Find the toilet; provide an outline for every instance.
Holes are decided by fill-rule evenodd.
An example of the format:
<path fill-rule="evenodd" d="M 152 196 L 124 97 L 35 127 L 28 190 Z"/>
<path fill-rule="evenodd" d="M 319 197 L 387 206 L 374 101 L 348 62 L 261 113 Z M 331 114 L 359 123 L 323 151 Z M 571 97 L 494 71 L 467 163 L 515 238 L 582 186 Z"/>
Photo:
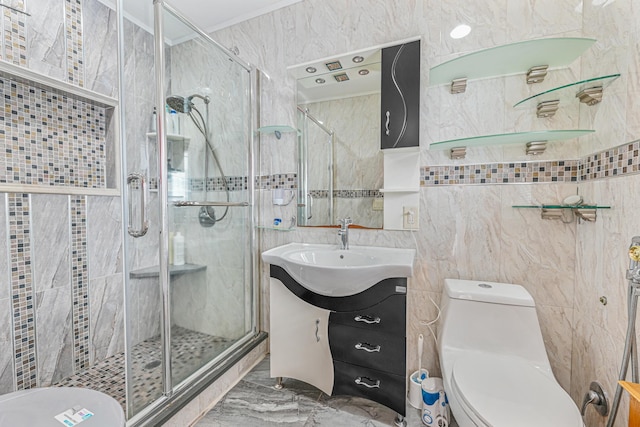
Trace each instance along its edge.
<path fill-rule="evenodd" d="M 119 403 L 111 397 L 103 393 L 89 389 L 73 387 L 53 387 L 49 388 L 37 388 L 19 391 L 0 396 L 0 426 L 59 427 L 124 427 L 126 422 L 123 410 Z"/>
<path fill-rule="evenodd" d="M 445 390 L 454 416 L 460 427 L 585 427 L 578 409 L 570 397 L 557 382 L 554 376 L 546 353 L 533 298 L 521 285 L 453 279 L 446 279 L 441 304 L 441 321 L 438 337 L 438 350 Z"/>

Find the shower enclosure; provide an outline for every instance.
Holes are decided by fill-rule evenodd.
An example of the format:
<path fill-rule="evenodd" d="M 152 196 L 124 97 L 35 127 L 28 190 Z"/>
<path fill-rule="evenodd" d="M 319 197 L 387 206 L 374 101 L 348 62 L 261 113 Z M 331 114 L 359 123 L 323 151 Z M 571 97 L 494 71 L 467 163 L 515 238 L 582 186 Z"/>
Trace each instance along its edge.
<path fill-rule="evenodd" d="M 126 283 L 127 411 L 131 426 L 158 423 L 158 412 L 195 392 L 205 379 L 255 344 L 257 333 L 254 217 L 253 124 L 256 113 L 254 101 L 255 71 L 191 24 L 163 1 L 155 1 L 153 44 L 149 35 L 121 17 L 122 120 L 125 131 L 124 180 L 127 184 L 123 215 L 128 224 L 124 252 Z"/>

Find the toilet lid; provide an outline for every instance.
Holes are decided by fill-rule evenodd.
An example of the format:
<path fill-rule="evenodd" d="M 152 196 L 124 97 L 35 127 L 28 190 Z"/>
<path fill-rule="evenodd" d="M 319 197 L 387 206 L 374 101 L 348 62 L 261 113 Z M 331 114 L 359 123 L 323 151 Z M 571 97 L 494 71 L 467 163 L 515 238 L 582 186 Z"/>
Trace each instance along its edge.
<path fill-rule="evenodd" d="M 549 427 L 580 427 L 584 426 L 578 410 L 574 402 L 552 377 L 521 359 L 516 358 L 482 355 L 464 356 L 456 361 L 453 368 L 452 385 L 467 408 L 488 425 L 495 427 L 538 427 L 542 425 Z"/>
<path fill-rule="evenodd" d="M 69 426 L 86 427 L 125 427 L 125 416 L 122 408 L 116 400 L 105 394 L 94 390 L 71 387 L 53 387 L 51 388 L 38 388 L 0 395 L 0 426 L 59 427 Z"/>

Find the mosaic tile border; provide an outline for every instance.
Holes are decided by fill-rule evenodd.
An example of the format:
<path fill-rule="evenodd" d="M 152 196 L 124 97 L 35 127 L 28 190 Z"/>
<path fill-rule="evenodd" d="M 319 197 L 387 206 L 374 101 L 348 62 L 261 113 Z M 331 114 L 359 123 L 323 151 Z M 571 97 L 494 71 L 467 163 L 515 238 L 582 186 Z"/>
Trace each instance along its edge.
<path fill-rule="evenodd" d="M 297 173 L 289 173 L 287 174 L 276 174 L 272 175 L 260 176 L 256 178 L 256 185 L 257 189 L 266 190 L 277 189 L 281 188 L 286 189 L 293 189 L 297 188 Z"/>
<path fill-rule="evenodd" d="M 0 126 L 0 152 L 4 154 L 0 158 L 0 183 L 12 183 L 91 188 L 106 188 L 106 109 L 80 100 L 74 99 L 53 91 L 41 89 L 10 79 L 0 78 Z"/>
<path fill-rule="evenodd" d="M 558 160 L 556 161 L 526 162 L 506 162 L 482 164 L 422 166 L 420 172 L 421 186 L 472 184 L 528 183 L 573 182 L 578 182 L 579 176 L 579 160 Z"/>
<path fill-rule="evenodd" d="M 83 196 L 69 196 L 69 203 L 71 238 L 70 246 L 71 250 L 71 276 L 72 298 L 73 352 L 74 365 L 76 372 L 89 367 L 89 348 L 90 336 L 88 275 L 87 248 L 87 198 Z"/>
<path fill-rule="evenodd" d="M 84 59 L 83 38 L 82 15 L 82 5 L 81 0 L 65 0 L 65 35 L 66 45 L 67 75 L 68 81 L 72 84 L 79 86 L 84 86 Z"/>
<path fill-rule="evenodd" d="M 336 198 L 352 199 L 359 198 L 382 198 L 384 194 L 377 190 L 333 190 L 333 197 Z M 319 199 L 328 198 L 329 192 L 328 190 L 311 190 L 309 192 L 313 198 Z"/>
<path fill-rule="evenodd" d="M 0 49 L 0 58 L 16 65 L 27 66 L 27 16 L 16 11 L 4 7 L 1 8 L 2 18 L 2 45 L 3 49 Z M 25 11 L 25 2 L 22 0 L 11 3 L 14 8 Z"/>
<path fill-rule="evenodd" d="M 29 194 L 21 193 L 12 193 L 7 195 L 7 203 L 11 281 L 12 310 L 16 384 L 18 390 L 33 388 L 37 386 L 36 335 L 33 276 L 32 272 L 31 255 L 30 216 L 30 201 Z"/>
<path fill-rule="evenodd" d="M 595 153 L 585 157 L 580 160 L 580 177 L 581 181 L 586 181 L 607 178 L 624 175 L 633 174 L 640 172 L 640 141 L 635 141 Z"/>

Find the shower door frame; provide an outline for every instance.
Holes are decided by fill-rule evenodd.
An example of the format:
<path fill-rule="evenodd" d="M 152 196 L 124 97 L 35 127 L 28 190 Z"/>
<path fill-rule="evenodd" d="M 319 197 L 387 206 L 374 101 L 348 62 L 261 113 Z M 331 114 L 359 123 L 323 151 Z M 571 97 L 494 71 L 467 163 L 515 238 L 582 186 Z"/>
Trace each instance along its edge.
<path fill-rule="evenodd" d="M 260 110 L 258 93 L 259 71 L 249 63 L 244 62 L 189 21 L 186 17 L 162 0 L 154 0 L 155 78 L 156 89 L 157 133 L 158 190 L 160 209 L 159 257 L 160 271 L 159 281 L 162 309 L 160 316 L 163 358 L 162 363 L 162 395 L 128 420 L 127 426 L 155 425 L 165 421 L 199 392 L 209 385 L 265 338 L 266 334 L 259 332 L 259 293 L 257 287 L 259 281 L 256 226 L 257 222 L 255 169 L 259 156 L 256 133 Z M 238 208 L 247 210 L 247 235 L 250 254 L 249 270 L 245 277 L 249 277 L 251 282 L 246 296 L 250 301 L 251 313 L 250 328 L 246 334 L 220 355 L 208 362 L 187 378 L 177 384 L 173 384 L 171 373 L 171 302 L 169 264 L 169 202 L 168 198 L 167 141 L 165 110 L 165 54 L 163 15 L 165 11 L 172 14 L 204 40 L 218 48 L 248 73 L 249 84 L 244 94 L 249 103 L 246 132 L 248 149 L 247 170 L 248 206 Z M 120 97 L 124 97 L 124 48 L 120 41 L 119 67 Z M 129 395 L 131 375 L 129 357 L 126 361 L 127 381 L 127 413 L 132 415 L 133 405 L 132 396 Z M 123 41 L 123 0 L 117 0 L 119 29 L 118 38 Z M 129 267 L 126 262 L 123 271 L 125 278 L 125 300 L 128 300 Z M 124 223 L 129 223 L 128 200 L 122 203 Z M 129 172 L 126 166 L 126 156 L 122 156 L 122 178 L 125 182 Z M 125 258 L 128 254 L 127 241 L 127 232 L 125 228 L 123 249 Z M 129 334 L 128 323 L 125 318 L 125 335 Z M 121 134 L 124 139 L 125 130 L 122 125 Z"/>

